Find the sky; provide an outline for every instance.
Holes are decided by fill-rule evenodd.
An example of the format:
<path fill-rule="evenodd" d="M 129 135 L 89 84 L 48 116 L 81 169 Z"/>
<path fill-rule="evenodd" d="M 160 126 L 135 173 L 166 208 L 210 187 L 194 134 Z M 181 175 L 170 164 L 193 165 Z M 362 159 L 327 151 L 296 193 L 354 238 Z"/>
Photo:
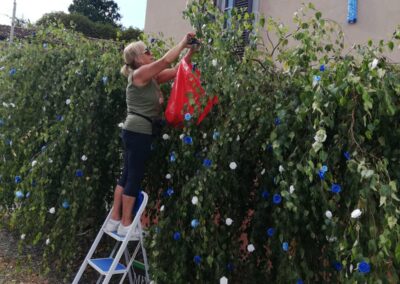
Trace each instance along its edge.
<path fill-rule="evenodd" d="M 16 13 L 16 17 L 19 18 L 29 19 L 33 23 L 39 19 L 43 14 L 56 11 L 63 11 L 68 13 L 68 6 L 74 2 L 71 0 L 16 0 L 17 6 Z M 145 16 L 147 0 L 114 0 L 118 5 L 120 9 L 119 12 L 122 16 L 121 23 L 125 28 L 130 26 L 142 29 L 144 28 Z M 1 3 L 0 8 L 0 24 L 9 25 L 11 24 L 11 19 L 13 8 L 13 4 L 14 0 L 0 0 Z"/>

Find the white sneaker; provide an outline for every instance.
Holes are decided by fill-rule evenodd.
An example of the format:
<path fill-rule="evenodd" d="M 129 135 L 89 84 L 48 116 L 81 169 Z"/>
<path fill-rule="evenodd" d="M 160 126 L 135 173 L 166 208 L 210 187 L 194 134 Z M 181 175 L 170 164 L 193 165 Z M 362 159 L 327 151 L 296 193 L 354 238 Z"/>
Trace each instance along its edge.
<path fill-rule="evenodd" d="M 107 223 L 104 230 L 107 232 L 112 232 L 117 231 L 118 228 L 120 224 L 120 220 L 114 220 L 110 218 Z"/>
<path fill-rule="evenodd" d="M 118 227 L 117 234 L 123 237 L 125 237 L 127 234 L 131 226 L 132 225 L 125 226 L 120 223 Z M 140 236 L 140 233 L 138 229 L 138 227 L 135 227 L 132 233 L 132 237 L 137 238 L 141 237 Z"/>

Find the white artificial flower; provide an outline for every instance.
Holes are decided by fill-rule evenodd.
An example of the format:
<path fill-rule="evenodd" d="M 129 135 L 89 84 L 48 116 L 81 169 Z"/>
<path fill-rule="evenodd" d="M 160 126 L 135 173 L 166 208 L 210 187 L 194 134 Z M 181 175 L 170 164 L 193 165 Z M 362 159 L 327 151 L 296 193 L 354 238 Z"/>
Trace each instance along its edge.
<path fill-rule="evenodd" d="M 241 136 L 237 135 L 236 141 L 240 141 L 240 137 Z"/>
<path fill-rule="evenodd" d="M 8 108 L 8 104 L 4 102 L 1 104 L 6 108 Z"/>
<path fill-rule="evenodd" d="M 191 201 L 193 205 L 196 205 L 198 202 L 198 197 L 197 196 L 193 196 Z"/>
<path fill-rule="evenodd" d="M 185 137 L 184 133 L 183 135 L 182 133 L 179 137 L 181 140 Z"/>
<path fill-rule="evenodd" d="M 21 234 L 20 239 L 23 240 L 25 239 L 26 235 L 25 234 Z"/>
<path fill-rule="evenodd" d="M 67 99 L 65 103 L 68 105 L 72 102 L 71 101 L 70 99 Z"/>
<path fill-rule="evenodd" d="M 370 69 L 372 70 L 376 68 L 379 62 L 380 61 L 376 58 L 375 58 L 370 65 Z"/>
<path fill-rule="evenodd" d="M 33 161 L 32 162 L 32 166 L 33 168 L 36 164 L 37 166 L 37 161 L 35 160 Z"/>
<path fill-rule="evenodd" d="M 172 175 L 168 173 L 165 177 L 167 179 L 171 179 Z"/>
<path fill-rule="evenodd" d="M 124 122 L 123 124 L 122 122 L 118 124 L 118 127 L 121 128 L 124 126 Z"/>
<path fill-rule="evenodd" d="M 249 244 L 247 247 L 247 251 L 250 252 L 250 253 L 255 251 L 255 248 L 253 244 Z"/>
<path fill-rule="evenodd" d="M 15 108 L 15 104 L 13 103 L 9 103 L 11 107 Z"/>
<path fill-rule="evenodd" d="M 333 236 L 330 237 L 326 236 L 327 241 L 333 243 L 331 242 L 335 242 L 337 239 L 337 237 Z"/>
<path fill-rule="evenodd" d="M 231 162 L 229 165 L 230 169 L 234 170 L 238 167 L 237 166 L 236 162 Z"/>
<path fill-rule="evenodd" d="M 160 208 L 161 213 L 163 210 L 164 212 L 165 207 L 163 204 Z"/>
<path fill-rule="evenodd" d="M 48 160 L 49 163 L 53 163 L 53 161 L 50 157 Z"/>
<path fill-rule="evenodd" d="M 316 142 L 323 143 L 326 139 L 327 138 L 326 131 L 324 129 L 321 129 L 317 131 L 315 137 L 314 135 L 314 139 Z"/>
<path fill-rule="evenodd" d="M 86 161 L 88 159 L 86 155 L 82 155 L 81 159 L 82 161 Z"/>
<path fill-rule="evenodd" d="M 53 207 L 49 209 L 49 213 L 52 214 L 54 214 L 56 210 L 55 209 L 54 207 Z"/>
<path fill-rule="evenodd" d="M 46 245 L 49 245 L 50 244 L 50 240 L 49 237 L 46 241 Z"/>
<path fill-rule="evenodd" d="M 281 164 L 279 167 L 279 172 L 282 173 L 286 170 L 284 168 Z"/>
<path fill-rule="evenodd" d="M 333 215 L 331 211 L 329 210 L 328 209 L 325 213 L 325 216 L 329 219 L 331 219 Z"/>
<path fill-rule="evenodd" d="M 167 134 L 163 134 L 162 138 L 165 140 L 167 140 L 171 137 Z"/>
<path fill-rule="evenodd" d="M 316 142 L 312 144 L 312 147 L 316 153 L 317 152 L 322 148 L 322 143 L 318 142 Z"/>
<path fill-rule="evenodd" d="M 358 209 L 353 210 L 351 213 L 351 218 L 355 219 L 360 217 L 362 215 L 362 211 L 361 210 L 357 208 Z"/>
<path fill-rule="evenodd" d="M 220 278 L 220 284 L 228 284 L 228 279 L 224 276 Z"/>
<path fill-rule="evenodd" d="M 212 64 L 215 68 L 218 64 L 218 63 L 217 59 L 213 59 L 212 62 Z"/>
<path fill-rule="evenodd" d="M 292 184 L 289 189 L 290 194 L 292 194 L 295 190 L 295 188 Z"/>
<path fill-rule="evenodd" d="M 225 221 L 226 225 L 228 226 L 232 225 L 233 221 L 231 218 L 227 218 Z"/>
<path fill-rule="evenodd" d="M 354 266 L 353 268 L 353 264 L 350 264 L 349 270 L 351 274 L 352 273 Z"/>
<path fill-rule="evenodd" d="M 264 167 L 261 172 L 261 175 L 264 175 L 266 170 L 265 169 Z"/>
<path fill-rule="evenodd" d="M 207 133 L 203 133 L 203 137 L 202 135 L 203 139 L 205 139 L 207 138 Z"/>
<path fill-rule="evenodd" d="M 298 12 L 294 12 L 293 16 L 296 17 L 298 16 Z"/>

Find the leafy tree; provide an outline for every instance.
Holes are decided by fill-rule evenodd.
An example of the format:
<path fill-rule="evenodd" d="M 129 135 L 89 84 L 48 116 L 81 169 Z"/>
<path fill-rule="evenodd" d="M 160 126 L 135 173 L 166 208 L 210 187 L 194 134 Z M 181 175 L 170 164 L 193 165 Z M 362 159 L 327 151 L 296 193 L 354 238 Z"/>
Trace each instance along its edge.
<path fill-rule="evenodd" d="M 74 0 L 72 4 L 70 5 L 68 9 L 70 13 L 74 13 L 81 14 L 87 17 L 91 20 L 95 22 L 109 23 L 110 24 L 117 25 L 117 22 L 121 19 L 121 15 L 118 13 L 119 9 L 118 4 L 111 0 Z"/>

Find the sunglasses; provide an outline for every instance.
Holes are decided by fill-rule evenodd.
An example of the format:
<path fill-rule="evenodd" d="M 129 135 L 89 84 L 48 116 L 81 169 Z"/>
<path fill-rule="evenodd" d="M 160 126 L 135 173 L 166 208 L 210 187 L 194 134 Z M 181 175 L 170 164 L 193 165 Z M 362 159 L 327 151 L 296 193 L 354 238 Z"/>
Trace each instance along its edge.
<path fill-rule="evenodd" d="M 149 48 L 147 47 L 146 47 L 143 53 L 143 54 L 150 55 L 151 55 L 151 52 Z"/>

